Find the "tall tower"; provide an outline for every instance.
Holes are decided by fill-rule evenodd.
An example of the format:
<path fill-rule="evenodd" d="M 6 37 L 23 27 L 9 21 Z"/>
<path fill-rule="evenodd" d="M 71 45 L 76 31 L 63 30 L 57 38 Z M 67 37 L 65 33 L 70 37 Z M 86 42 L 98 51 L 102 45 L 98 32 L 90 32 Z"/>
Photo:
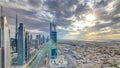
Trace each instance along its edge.
<path fill-rule="evenodd" d="M 30 36 L 30 47 L 34 44 L 32 43 L 33 41 L 32 33 Z"/>
<path fill-rule="evenodd" d="M 1 29 L 1 57 L 2 63 L 1 61 L 2 68 L 10 68 L 10 62 L 11 64 L 10 55 L 10 41 L 9 34 L 8 25 L 7 21 L 6 16 L 2 16 Z"/>
<path fill-rule="evenodd" d="M 1 49 L 1 36 L 2 38 L 1 34 L 1 30 L 2 18 L 2 5 L 1 7 L 1 11 L 0 22 L 0 68 L 2 68 L 2 64 L 1 63 L 2 61 L 1 56 L 2 58 Z"/>
<path fill-rule="evenodd" d="M 16 15 L 16 27 L 15 32 L 16 30 L 15 35 L 15 39 L 16 51 L 17 53 L 17 47 L 18 35 L 17 37 L 18 33 L 18 15 Z"/>
<path fill-rule="evenodd" d="M 58 51 L 56 46 L 57 42 L 57 37 L 56 24 L 52 23 L 50 23 L 50 39 L 52 42 L 51 43 L 53 44 L 50 44 L 50 59 L 56 59 L 57 58 L 58 52 L 56 51 Z"/>
<path fill-rule="evenodd" d="M 47 36 L 46 41 L 47 43 L 49 40 L 49 36 Z"/>
<path fill-rule="evenodd" d="M 41 35 L 39 33 L 39 46 L 41 43 Z"/>
<path fill-rule="evenodd" d="M 25 35 L 25 60 L 28 61 L 29 60 L 30 50 L 30 41 L 29 32 L 26 32 Z"/>
<path fill-rule="evenodd" d="M 36 35 L 35 44 L 35 48 L 38 49 L 39 43 L 39 35 Z"/>
<path fill-rule="evenodd" d="M 1 11 L 0 22 L 0 43 L 1 43 L 1 26 L 3 25 L 1 25 L 3 21 L 2 19 L 3 15 L 3 7 L 1 5 Z M 0 48 L 1 48 L 1 44 L 0 44 Z"/>
<path fill-rule="evenodd" d="M 44 35 L 41 35 L 41 44 L 44 44 L 45 40 L 45 39 Z"/>
<path fill-rule="evenodd" d="M 20 23 L 18 30 L 18 44 L 17 48 L 18 56 L 18 65 L 21 65 L 25 63 L 25 29 L 23 23 Z"/>
<path fill-rule="evenodd" d="M 50 39 L 55 43 L 57 43 L 57 33 L 56 28 L 56 24 L 52 23 L 50 23 Z"/>

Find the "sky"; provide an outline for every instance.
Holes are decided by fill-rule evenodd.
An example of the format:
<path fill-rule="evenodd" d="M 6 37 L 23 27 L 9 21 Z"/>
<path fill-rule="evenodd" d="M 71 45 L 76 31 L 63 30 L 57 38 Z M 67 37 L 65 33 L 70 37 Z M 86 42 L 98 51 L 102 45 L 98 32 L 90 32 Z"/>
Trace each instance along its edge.
<path fill-rule="evenodd" d="M 32 34 L 42 34 L 49 35 L 49 23 L 54 23 L 57 25 L 58 39 L 62 39 L 79 40 L 116 40 L 120 40 L 120 0 L 0 0 L 0 6 L 3 6 L 4 8 L 3 12 L 4 11 L 3 15 L 6 15 L 11 33 L 11 36 L 14 37 L 15 29 L 15 19 L 16 13 L 18 16 L 18 22 L 20 23 L 24 23 L 26 30 Z"/>

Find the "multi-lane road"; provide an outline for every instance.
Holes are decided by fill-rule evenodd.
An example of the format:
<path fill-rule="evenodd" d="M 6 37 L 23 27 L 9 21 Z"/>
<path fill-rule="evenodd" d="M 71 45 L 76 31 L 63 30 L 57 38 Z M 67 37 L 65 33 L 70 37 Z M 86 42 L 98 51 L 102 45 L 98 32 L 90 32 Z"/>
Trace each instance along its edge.
<path fill-rule="evenodd" d="M 41 49 L 37 55 L 34 61 L 31 66 L 31 68 L 37 68 L 41 67 L 44 61 L 45 56 L 47 55 L 48 51 L 49 50 L 48 45 L 44 45 L 44 48 Z"/>

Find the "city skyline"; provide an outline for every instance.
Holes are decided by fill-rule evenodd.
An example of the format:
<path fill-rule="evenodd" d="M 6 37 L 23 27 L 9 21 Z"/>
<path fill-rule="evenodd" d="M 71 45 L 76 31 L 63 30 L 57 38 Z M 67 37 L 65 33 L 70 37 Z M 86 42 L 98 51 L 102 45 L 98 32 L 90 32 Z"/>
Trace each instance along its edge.
<path fill-rule="evenodd" d="M 0 33 L 0 68 L 120 68 L 120 11 L 120 0 L 0 0 Z"/>
<path fill-rule="evenodd" d="M 0 0 L 0 6 L 4 6 L 3 15 L 7 15 L 9 27 L 11 31 L 11 36 L 14 37 L 15 32 L 16 31 L 12 29 L 15 29 L 15 17 L 17 13 L 18 15 L 18 22 L 20 23 L 24 23 L 26 26 L 26 30 L 34 34 L 40 34 L 40 33 L 44 34 L 49 35 L 49 26 L 48 28 L 49 23 L 53 22 L 57 24 L 58 25 L 57 29 L 58 33 L 58 39 L 65 39 L 90 40 L 120 40 L 120 22 L 119 3 L 120 1 L 118 0 L 78 0 L 64 0 L 66 1 L 60 0 L 18 0 Z"/>

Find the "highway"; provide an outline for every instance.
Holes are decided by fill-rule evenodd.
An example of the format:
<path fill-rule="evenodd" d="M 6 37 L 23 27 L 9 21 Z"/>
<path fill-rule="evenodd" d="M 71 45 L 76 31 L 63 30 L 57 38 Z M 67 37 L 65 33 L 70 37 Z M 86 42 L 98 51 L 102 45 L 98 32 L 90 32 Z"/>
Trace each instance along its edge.
<path fill-rule="evenodd" d="M 49 49 L 55 47 L 53 46 L 55 45 L 50 42 L 47 43 L 41 46 L 45 46 L 40 50 L 39 50 L 34 58 L 34 59 L 30 67 L 31 68 L 38 68 L 42 67 L 44 60 L 45 57 L 49 51 Z M 75 68 L 76 65 L 70 57 L 67 56 L 69 55 L 64 54 L 62 50 L 59 49 L 58 51 L 60 52 L 58 52 L 59 54 L 62 53 L 71 65 Z M 71 62 L 71 60 L 72 60 L 72 61 Z"/>
<path fill-rule="evenodd" d="M 42 66 L 43 62 L 44 59 L 47 54 L 49 49 L 48 46 L 49 45 L 42 45 L 45 47 L 41 49 L 43 50 L 40 50 L 40 51 L 37 55 L 36 59 L 34 61 L 31 66 L 31 68 L 38 68 Z"/>

